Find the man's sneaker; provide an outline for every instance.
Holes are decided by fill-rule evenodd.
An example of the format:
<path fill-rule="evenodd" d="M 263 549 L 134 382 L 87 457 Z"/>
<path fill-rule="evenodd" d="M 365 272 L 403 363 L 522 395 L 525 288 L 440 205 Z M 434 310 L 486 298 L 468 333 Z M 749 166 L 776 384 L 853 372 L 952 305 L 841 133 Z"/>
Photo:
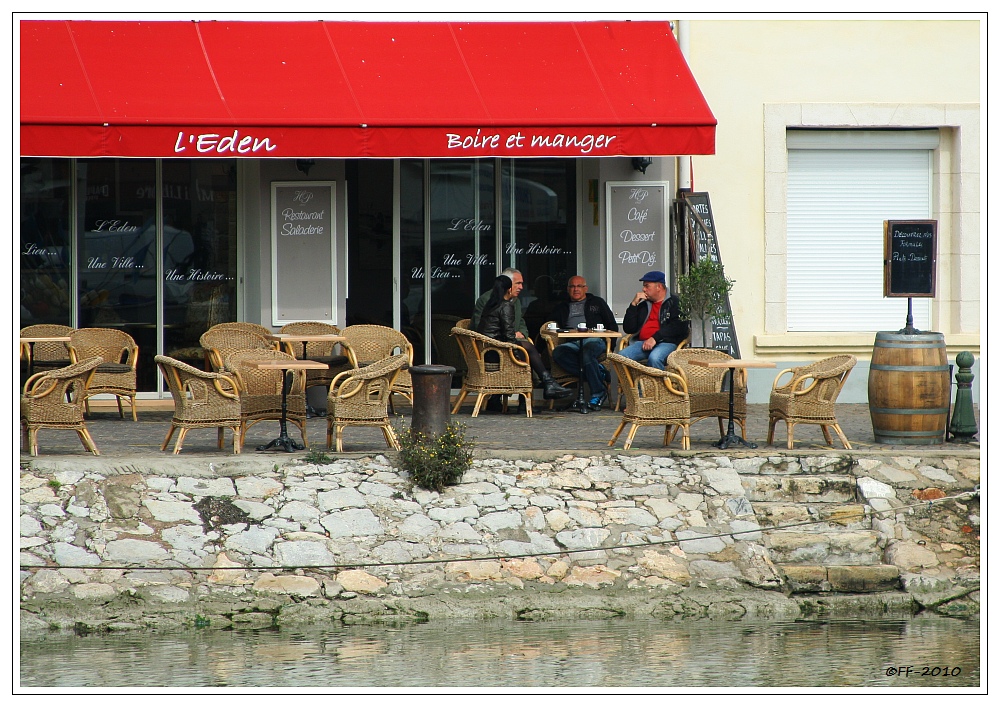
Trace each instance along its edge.
<path fill-rule="evenodd" d="M 605 392 L 601 392 L 601 393 L 592 397 L 588 403 L 588 407 L 592 410 L 599 411 L 607 398 L 607 394 Z"/>

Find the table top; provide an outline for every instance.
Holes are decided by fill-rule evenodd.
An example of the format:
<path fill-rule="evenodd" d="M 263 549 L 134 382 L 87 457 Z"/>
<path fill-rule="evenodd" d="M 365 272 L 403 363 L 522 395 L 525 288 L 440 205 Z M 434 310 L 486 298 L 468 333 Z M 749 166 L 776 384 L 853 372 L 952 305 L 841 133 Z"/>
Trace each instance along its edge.
<path fill-rule="evenodd" d="M 275 333 L 268 337 L 274 340 L 286 342 L 341 342 L 346 341 L 346 337 L 338 334 L 323 334 L 319 333 L 315 334 L 302 334 L 280 333 Z"/>
<path fill-rule="evenodd" d="M 327 364 L 309 360 L 261 360 L 259 361 L 247 361 L 247 363 L 254 366 L 259 369 L 279 369 L 284 370 L 288 369 L 303 370 L 320 370 L 330 368 Z"/>
<path fill-rule="evenodd" d="M 622 336 L 622 332 L 604 329 L 604 330 L 589 329 L 581 331 L 577 329 L 569 330 L 564 329 L 560 330 L 543 329 L 540 333 L 561 338 L 618 338 Z"/>
<path fill-rule="evenodd" d="M 70 342 L 72 337 L 66 336 L 20 336 L 20 343 L 37 343 L 60 342 Z"/>
<path fill-rule="evenodd" d="M 771 361 L 758 360 L 752 359 L 734 359 L 718 361 L 707 361 L 699 359 L 689 359 L 689 364 L 712 368 L 776 368 L 776 363 Z"/>

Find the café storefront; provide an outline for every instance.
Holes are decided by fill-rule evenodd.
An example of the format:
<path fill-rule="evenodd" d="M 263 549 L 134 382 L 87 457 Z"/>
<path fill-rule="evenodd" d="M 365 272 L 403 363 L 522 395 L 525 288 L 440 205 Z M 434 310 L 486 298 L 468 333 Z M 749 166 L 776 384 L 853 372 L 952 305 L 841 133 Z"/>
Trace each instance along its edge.
<path fill-rule="evenodd" d="M 438 333 L 470 313 L 475 299 L 504 267 L 518 267 L 525 275 L 524 307 L 537 327 L 575 272 L 587 275 L 592 291 L 610 298 L 616 272 L 626 281 L 627 268 L 671 270 L 667 203 L 677 186 L 672 156 L 713 153 L 716 124 L 666 22 L 465 23 L 42 21 L 20 22 L 20 326 L 43 323 L 121 328 L 140 344 L 139 389 L 147 397 L 164 395 L 152 359 L 159 352 L 196 363 L 198 336 L 215 322 L 253 320 L 274 328 L 296 320 L 382 324 L 402 330 L 414 343 L 417 361 L 449 362 Z M 640 218 L 627 248 L 608 236 L 611 187 L 631 184 L 655 199 L 653 225 Z M 171 47 L 168 53 L 149 53 L 149 46 Z"/>

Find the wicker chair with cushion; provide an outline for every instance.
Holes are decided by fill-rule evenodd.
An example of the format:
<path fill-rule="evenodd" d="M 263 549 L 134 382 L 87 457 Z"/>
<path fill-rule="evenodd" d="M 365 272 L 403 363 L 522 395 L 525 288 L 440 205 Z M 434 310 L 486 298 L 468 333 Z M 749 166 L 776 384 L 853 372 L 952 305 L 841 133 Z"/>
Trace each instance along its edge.
<path fill-rule="evenodd" d="M 788 439 L 787 444 L 788 449 L 793 449 L 793 429 L 796 424 L 809 424 L 820 425 L 827 443 L 832 446 L 833 442 L 829 428 L 834 430 L 846 449 L 852 449 L 836 418 L 835 402 L 847 378 L 857 361 L 854 355 L 838 355 L 823 359 L 812 364 L 783 370 L 776 377 L 770 394 L 768 443 L 772 444 L 776 422 L 780 419 L 786 422 Z M 780 384 L 781 378 L 788 373 L 792 374 L 788 383 Z"/>
<path fill-rule="evenodd" d="M 253 365 L 253 361 L 284 360 L 295 360 L 290 354 L 272 349 L 253 349 L 231 352 L 225 362 L 225 371 L 235 377 L 241 403 L 240 446 L 244 446 L 246 431 L 261 420 L 282 420 L 282 392 L 286 371 L 278 369 L 261 369 Z M 306 418 L 305 376 L 301 370 L 291 371 L 292 381 L 287 396 L 287 421 L 299 427 L 304 446 L 308 446 L 305 422 Z"/>
<path fill-rule="evenodd" d="M 133 420 L 137 422 L 136 399 L 136 368 L 139 351 L 137 344 L 129 334 L 119 330 L 103 328 L 83 328 L 74 330 L 68 335 L 72 338 L 68 345 L 71 361 L 76 363 L 95 356 L 102 357 L 102 363 L 97 367 L 85 393 L 85 406 L 89 414 L 89 398 L 99 394 L 113 394 L 116 398 L 120 415 L 123 419 L 122 398 L 127 398 L 131 406 Z"/>
<path fill-rule="evenodd" d="M 347 339 L 342 345 L 342 350 L 346 353 L 353 368 L 360 368 L 391 357 L 399 353 L 407 355 L 407 366 L 413 363 L 413 347 L 407 338 L 400 332 L 394 329 L 379 325 L 359 324 L 345 327 L 340 333 Z M 409 371 L 404 369 L 400 371 L 393 384 L 392 392 L 403 395 L 412 402 L 412 383 Z M 392 407 L 392 402 L 390 397 L 390 410 Z"/>
<path fill-rule="evenodd" d="M 685 379 L 690 398 L 692 423 L 711 417 L 718 418 L 720 435 L 724 434 L 724 421 L 728 421 L 729 412 L 728 369 L 724 368 L 710 368 L 690 364 L 691 359 L 711 361 L 723 361 L 732 360 L 732 356 L 725 352 L 706 348 L 685 348 L 673 351 L 667 359 L 668 369 L 677 372 Z M 746 369 L 734 369 L 734 420 L 739 423 L 742 437 L 746 437 L 747 394 Z"/>
<path fill-rule="evenodd" d="M 372 426 L 381 428 L 387 444 L 392 449 L 399 450 L 400 446 L 388 417 L 388 404 L 392 392 L 394 380 L 409 360 L 407 354 L 398 354 L 361 368 L 341 372 L 335 377 L 328 396 L 327 431 L 327 448 L 331 447 L 335 430 L 337 452 L 343 452 L 342 435 L 344 428 L 351 426 Z"/>
<path fill-rule="evenodd" d="M 306 353 L 308 359 L 326 364 L 330 367 L 325 370 L 307 370 L 306 387 L 323 386 L 328 388 L 337 374 L 353 368 L 348 357 L 335 351 L 337 346 L 336 342 L 310 341 L 303 346 L 303 342 L 284 342 L 285 350 L 296 358 L 301 360 Z M 327 334 L 339 335 L 342 331 L 336 326 L 320 322 L 295 322 L 282 326 L 280 333 L 300 335 Z"/>
<path fill-rule="evenodd" d="M 232 429 L 234 436 L 234 454 L 240 454 L 240 442 L 241 406 L 235 380 L 228 375 L 202 371 L 174 358 L 158 355 L 154 359 L 160 370 L 174 401 L 174 411 L 170 428 L 160 450 L 165 450 L 175 430 L 180 430 L 172 453 L 179 454 L 184 439 L 189 429 L 218 428 L 218 448 L 223 448 L 225 428 Z"/>
<path fill-rule="evenodd" d="M 99 452 L 84 423 L 84 408 L 87 386 L 102 359 L 95 356 L 59 369 L 36 373 L 26 381 L 20 401 L 20 418 L 24 440 L 24 445 L 32 456 L 37 456 L 38 451 L 37 432 L 42 428 L 75 430 L 87 450 L 97 456 Z"/>
<path fill-rule="evenodd" d="M 21 344 L 21 358 L 25 360 L 29 368 L 37 371 L 65 367 L 71 365 L 70 355 L 67 345 L 62 342 L 35 342 L 34 344 Z M 67 336 L 73 331 L 72 327 L 54 324 L 39 324 L 25 327 L 20 330 L 20 337 L 46 337 Z"/>
<path fill-rule="evenodd" d="M 491 338 L 472 330 L 455 326 L 451 333 L 456 340 L 465 358 L 467 369 L 458 398 L 452 410 L 452 414 L 457 413 L 469 392 L 479 393 L 471 417 L 477 417 L 483 403 L 492 395 L 498 394 L 503 396 L 503 407 L 506 412 L 507 395 L 523 395 L 527 417 L 532 417 L 532 405 L 533 383 L 527 353 L 523 347 Z"/>
<path fill-rule="evenodd" d="M 626 404 L 622 420 L 608 444 L 612 447 L 628 422 L 632 425 L 623 448 L 629 450 L 638 427 L 665 425 L 663 446 L 668 446 L 679 428 L 682 433 L 682 449 L 689 449 L 690 401 L 684 379 L 676 373 L 649 367 L 611 352 L 606 358 L 613 366 L 624 391 Z"/>
<path fill-rule="evenodd" d="M 238 351 L 253 350 L 274 350 L 273 342 L 257 333 L 246 331 L 241 329 L 213 327 L 202 335 L 198 341 L 207 354 L 209 366 L 214 372 L 222 372 L 225 368 L 225 362 L 231 354 Z"/>

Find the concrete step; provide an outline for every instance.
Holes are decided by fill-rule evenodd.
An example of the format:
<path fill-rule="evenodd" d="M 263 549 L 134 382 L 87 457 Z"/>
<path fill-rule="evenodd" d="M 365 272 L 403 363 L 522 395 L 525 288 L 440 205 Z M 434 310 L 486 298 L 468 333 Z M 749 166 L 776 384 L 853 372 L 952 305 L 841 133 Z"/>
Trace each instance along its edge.
<path fill-rule="evenodd" d="M 854 503 L 857 499 L 856 480 L 853 476 L 845 475 L 822 474 L 806 476 L 748 475 L 741 478 L 747 498 L 752 502 L 833 503 Z"/>
<path fill-rule="evenodd" d="M 879 565 L 883 563 L 883 550 L 878 541 L 878 534 L 869 530 L 834 530 L 820 531 L 810 530 L 780 530 L 764 534 L 764 543 L 774 564 L 820 565 L 824 566 Z"/>
<path fill-rule="evenodd" d="M 792 593 L 842 592 L 855 593 L 893 591 L 902 589 L 899 569 L 892 565 L 877 564 L 869 565 L 851 565 L 826 567 L 818 565 L 794 564 L 778 564 L 777 568 Z"/>

